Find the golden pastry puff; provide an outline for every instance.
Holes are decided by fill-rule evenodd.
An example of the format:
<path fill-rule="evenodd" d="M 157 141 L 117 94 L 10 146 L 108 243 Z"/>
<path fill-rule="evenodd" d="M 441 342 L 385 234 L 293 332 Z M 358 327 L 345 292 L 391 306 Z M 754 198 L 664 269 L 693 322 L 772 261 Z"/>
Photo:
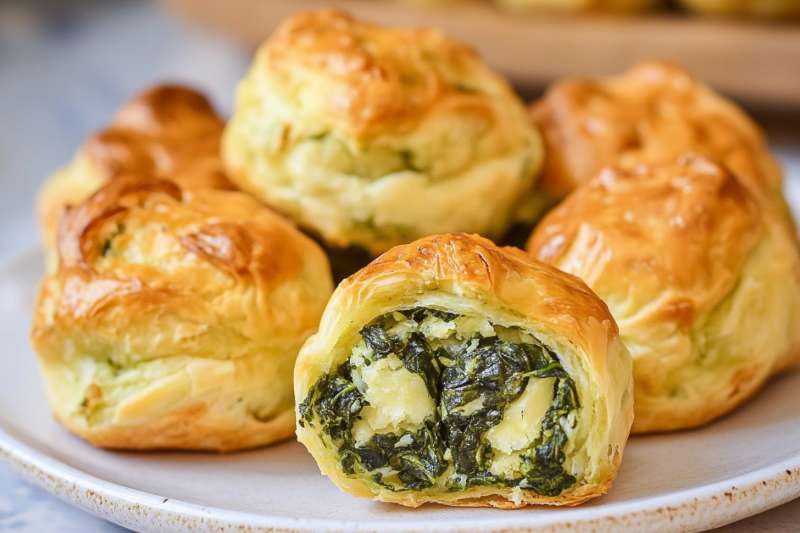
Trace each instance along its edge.
<path fill-rule="evenodd" d="M 340 284 L 326 308 L 318 332 L 303 346 L 294 371 L 299 441 L 307 447 L 321 469 L 343 492 L 413 507 L 428 502 L 457 506 L 519 507 L 530 504 L 575 505 L 606 492 L 616 475 L 632 421 L 632 364 L 606 305 L 576 278 L 528 258 L 521 250 L 499 247 L 476 235 L 445 233 L 395 247 Z"/>
<path fill-rule="evenodd" d="M 66 206 L 81 203 L 113 177 L 121 174 L 155 176 L 173 181 L 185 189 L 211 188 L 228 189 L 234 188 L 224 175 L 219 154 L 220 140 L 224 124 L 205 97 L 192 89 L 175 85 L 159 85 L 144 91 L 123 106 L 109 125 L 89 138 L 79 150 L 71 162 L 48 179 L 39 191 L 37 209 L 50 272 L 55 269 L 57 227 L 59 219 Z"/>
<path fill-rule="evenodd" d="M 46 383 L 49 401 L 57 419 L 73 432 L 99 447 L 131 449 L 180 449 L 225 451 L 267 444 L 290 436 L 294 426 L 291 370 L 301 344 L 313 332 L 332 289 L 328 264 L 320 248 L 286 221 L 243 193 L 211 190 L 184 191 L 166 180 L 119 176 L 81 204 L 67 209 L 59 225 L 59 268 L 43 281 L 35 310 L 32 339 Z"/>
<path fill-rule="evenodd" d="M 582 79 L 563 81 L 552 86 L 541 100 L 531 106 L 532 116 L 543 135 L 547 153 L 538 189 L 551 199 L 560 199 L 610 165 L 634 166 L 642 161 L 669 164 L 685 152 L 699 153 L 726 165 L 752 193 L 788 213 L 781 195 L 781 173 L 778 165 L 769 152 L 762 131 L 741 109 L 692 77 L 681 68 L 664 62 L 651 61 L 639 64 L 620 76 L 594 80 Z"/>
<path fill-rule="evenodd" d="M 800 3 L 796 0 L 681 0 L 681 3 L 691 10 L 706 14 L 735 15 L 766 17 L 800 17 Z"/>
<path fill-rule="evenodd" d="M 659 0 L 495 0 L 499 5 L 510 10 L 521 11 L 571 12 L 602 12 L 627 13 L 643 11 L 655 7 L 659 4 Z"/>
<path fill-rule="evenodd" d="M 619 324 L 621 336 L 634 359 L 635 395 L 634 432 L 673 430 L 701 425 L 726 414 L 756 392 L 771 374 L 800 356 L 800 267 L 797 244 L 773 217 L 767 216 L 739 182 L 721 167 L 697 155 L 687 155 L 670 165 L 641 165 L 630 170 L 610 167 L 576 191 L 544 218 L 531 237 L 527 247 L 532 256 L 583 279 L 606 303 Z"/>
<path fill-rule="evenodd" d="M 320 11 L 299 14 L 284 22 L 258 52 L 252 67 L 238 88 L 234 115 L 223 136 L 223 156 L 230 179 L 337 247 L 356 245 L 376 254 L 396 245 L 428 234 L 459 230 L 498 236 L 508 227 L 516 201 L 530 188 L 541 159 L 540 141 L 521 103 L 505 80 L 488 68 L 472 50 L 430 29 L 390 29 L 359 21 L 340 11 Z"/>

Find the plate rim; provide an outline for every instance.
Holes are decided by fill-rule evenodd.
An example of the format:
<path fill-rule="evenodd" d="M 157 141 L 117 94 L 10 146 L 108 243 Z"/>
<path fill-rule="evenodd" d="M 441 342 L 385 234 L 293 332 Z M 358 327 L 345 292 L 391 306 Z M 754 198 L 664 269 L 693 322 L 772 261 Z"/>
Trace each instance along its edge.
<path fill-rule="evenodd" d="M 198 529 L 264 531 L 287 533 L 326 532 L 369 532 L 402 533 L 425 530 L 445 531 L 449 533 L 555 531 L 568 527 L 574 531 L 609 531 L 621 528 L 667 531 L 699 531 L 732 523 L 767 510 L 800 497 L 800 452 L 780 461 L 732 478 L 672 493 L 614 503 L 606 507 L 555 509 L 532 524 L 529 516 L 514 516 L 514 511 L 498 511 L 497 523 L 476 525 L 467 518 L 449 522 L 384 520 L 348 521 L 339 519 L 295 518 L 230 510 L 218 507 L 204 506 L 135 489 L 103 479 L 67 464 L 19 440 L 0 421 L 0 457 L 25 478 L 57 497 L 90 513 L 120 525 L 142 531 L 153 530 L 189 531 Z"/>
<path fill-rule="evenodd" d="M 164 497 L 107 480 L 67 464 L 19 438 L 4 419 L 0 417 L 0 457 L 24 478 L 66 502 L 116 524 L 140 531 L 195 531 L 199 529 L 261 531 L 280 533 L 324 532 L 329 533 L 407 533 L 421 531 L 440 531 L 450 533 L 511 533 L 527 531 L 560 531 L 568 527 L 572 531 L 614 531 L 624 528 L 665 531 L 700 531 L 736 522 L 800 497 L 800 450 L 781 460 L 734 477 L 674 492 L 616 502 L 606 506 L 555 508 L 532 523 L 530 516 L 512 511 L 497 510 L 497 519 L 477 525 L 469 518 L 444 522 L 425 520 L 383 520 L 351 521 L 339 519 L 300 518 L 232 510 Z M 38 254 L 38 248 L 31 247 L 0 262 L 0 272 L 11 270 Z"/>

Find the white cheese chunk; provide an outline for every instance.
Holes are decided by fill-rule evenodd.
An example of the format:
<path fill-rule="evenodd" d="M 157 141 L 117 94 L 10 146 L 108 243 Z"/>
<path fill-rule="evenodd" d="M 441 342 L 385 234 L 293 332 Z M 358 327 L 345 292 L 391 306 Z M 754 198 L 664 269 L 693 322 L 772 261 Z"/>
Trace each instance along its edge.
<path fill-rule="evenodd" d="M 420 324 L 419 328 L 423 335 L 428 339 L 445 339 L 452 336 L 455 331 L 456 327 L 455 323 L 451 321 L 446 321 L 434 316 L 429 316 Z"/>
<path fill-rule="evenodd" d="M 479 396 L 479 397 L 455 409 L 455 412 L 463 416 L 468 416 L 473 414 L 483 408 L 483 396 Z"/>
<path fill-rule="evenodd" d="M 542 420 L 553 399 L 553 386 L 555 378 L 541 379 L 531 378 L 524 392 L 506 408 L 501 422 L 487 431 L 486 436 L 489 443 L 494 449 L 507 454 L 527 448 L 539 435 Z"/>
<path fill-rule="evenodd" d="M 358 367 L 364 366 L 367 361 L 371 361 L 374 356 L 372 349 L 368 347 L 363 340 L 354 346 L 350 358 L 351 365 Z"/>
<path fill-rule="evenodd" d="M 361 410 L 361 418 L 353 427 L 353 433 L 357 443 L 366 442 L 375 433 L 392 433 L 401 430 L 413 429 L 434 413 L 435 405 L 427 390 L 423 379 L 417 374 L 408 371 L 394 354 L 360 369 L 361 380 L 366 387 L 365 398 L 370 403 Z"/>
<path fill-rule="evenodd" d="M 499 477 L 507 479 L 515 479 L 520 469 L 521 458 L 517 455 L 499 454 L 493 458 L 489 469 L 491 473 Z"/>
<path fill-rule="evenodd" d="M 406 341 L 411 333 L 417 331 L 418 327 L 417 323 L 412 320 L 402 320 L 394 324 L 387 332 L 391 336 L 397 337 L 404 342 Z"/>
<path fill-rule="evenodd" d="M 459 336 L 463 339 L 468 339 L 479 333 L 483 337 L 493 337 L 496 335 L 494 327 L 491 324 L 486 318 L 475 316 L 461 316 L 456 319 L 456 325 Z"/>

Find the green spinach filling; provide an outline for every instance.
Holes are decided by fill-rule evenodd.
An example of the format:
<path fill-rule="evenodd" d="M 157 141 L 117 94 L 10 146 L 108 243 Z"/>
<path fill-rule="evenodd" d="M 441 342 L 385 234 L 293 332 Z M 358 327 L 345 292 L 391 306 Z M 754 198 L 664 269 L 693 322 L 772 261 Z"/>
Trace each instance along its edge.
<path fill-rule="evenodd" d="M 564 468 L 570 429 L 575 427 L 579 403 L 574 382 L 566 372 L 555 354 L 531 336 L 522 334 L 519 329 L 485 325 L 490 331 L 469 331 L 457 337 L 452 331 L 462 316 L 427 308 L 417 308 L 381 316 L 362 329 L 360 349 L 334 371 L 317 380 L 300 406 L 300 426 L 308 424 L 321 430 L 327 445 L 333 445 L 338 449 L 342 471 L 350 475 L 366 477 L 391 490 L 419 490 L 438 486 L 454 491 L 481 485 L 520 487 L 547 496 L 554 496 L 573 486 L 578 480 Z M 396 357 L 407 371 L 420 377 L 435 407 L 433 413 L 414 427 L 383 433 L 376 432 L 366 441 L 359 441 L 353 430 L 369 403 L 360 371 L 388 357 Z M 531 380 L 552 379 L 552 400 L 541 419 L 538 435 L 526 448 L 515 452 L 513 475 L 492 473 L 492 461 L 502 453 L 492 447 L 486 434 L 501 422 L 506 408 L 523 394 Z M 438 334 L 425 335 L 430 324 L 440 328 Z M 441 328 L 452 333 L 443 335 Z"/>
<path fill-rule="evenodd" d="M 113 243 L 113 239 L 120 235 L 125 231 L 125 227 L 123 223 L 118 223 L 109 234 L 103 242 L 100 249 L 100 255 L 105 258 L 112 250 Z"/>

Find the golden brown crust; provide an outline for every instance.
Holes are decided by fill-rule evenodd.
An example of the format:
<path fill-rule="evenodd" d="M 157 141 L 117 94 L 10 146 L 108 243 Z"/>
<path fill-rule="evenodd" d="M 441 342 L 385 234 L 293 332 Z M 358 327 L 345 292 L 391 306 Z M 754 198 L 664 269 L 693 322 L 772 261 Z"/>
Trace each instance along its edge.
<path fill-rule="evenodd" d="M 718 95 L 677 66 L 664 62 L 649 61 L 638 65 L 619 76 L 596 80 L 578 79 L 559 82 L 550 88 L 542 99 L 531 106 L 531 116 L 543 135 L 546 148 L 545 164 L 540 183 L 541 190 L 556 198 L 561 198 L 593 177 L 604 167 L 617 164 L 631 166 L 643 161 L 656 164 L 669 163 L 685 152 L 696 152 L 724 164 L 751 190 L 761 195 L 779 190 L 781 185 L 780 169 L 769 153 L 761 129 L 734 104 Z"/>
<path fill-rule="evenodd" d="M 147 209 L 147 223 L 161 223 L 180 234 L 178 240 L 188 254 L 194 254 L 230 276 L 266 288 L 280 282 L 282 278 L 293 275 L 302 264 L 301 257 L 293 252 L 293 241 L 300 235 L 291 225 L 248 196 L 234 192 L 219 194 L 209 191 L 182 192 L 172 181 L 134 176 L 119 176 L 82 204 L 68 208 L 61 220 L 59 231 L 59 253 L 63 271 L 74 267 L 97 273 L 92 265 L 101 256 L 104 225 L 115 218 L 125 218 L 125 213 L 132 209 Z M 155 195 L 169 207 L 165 209 L 154 209 L 148 203 Z"/>
<path fill-rule="evenodd" d="M 137 449 L 167 448 L 229 450 L 266 444 L 289 436 L 293 423 L 290 369 L 301 343 L 313 332 L 332 287 L 327 261 L 320 248 L 291 225 L 244 193 L 211 190 L 183 191 L 170 181 L 138 176 L 117 176 L 82 204 L 67 208 L 59 229 L 59 268 L 43 281 L 35 312 L 31 339 L 41 361 L 53 410 L 66 427 L 98 446 Z"/>
<path fill-rule="evenodd" d="M 528 490 L 492 487 L 474 487 L 461 492 L 429 490 L 395 492 L 381 489 L 342 472 L 335 450 L 325 446 L 317 433 L 308 425 L 297 427 L 298 439 L 309 449 L 323 472 L 342 489 L 352 494 L 413 507 L 432 502 L 460 506 L 487 506 L 510 508 L 532 504 L 555 505 L 574 505 L 607 492 L 616 474 L 632 420 L 632 385 L 629 357 L 618 336 L 617 327 L 605 304 L 579 279 L 533 260 L 520 250 L 513 248 L 500 248 L 481 236 L 462 234 L 445 234 L 426 237 L 409 244 L 395 247 L 340 284 L 327 306 L 318 331 L 304 346 L 295 366 L 295 395 L 298 403 L 304 399 L 313 384 L 347 357 L 361 327 L 376 317 L 395 310 L 427 305 L 454 312 L 474 313 L 494 323 L 524 328 L 553 346 L 577 383 L 582 409 L 576 418 L 586 417 L 576 431 L 576 447 L 586 458 L 586 479 L 560 496 L 545 497 Z"/>
<path fill-rule="evenodd" d="M 772 217 L 768 217 L 742 184 L 725 169 L 696 154 L 687 154 L 670 165 L 640 165 L 630 168 L 608 168 L 573 193 L 546 216 L 528 240 L 528 251 L 536 258 L 581 277 L 607 303 L 618 322 L 623 340 L 634 355 L 636 390 L 634 432 L 678 429 L 703 424 L 733 409 L 761 387 L 777 363 L 797 346 L 799 267 L 797 247 Z M 746 332 L 754 311 L 769 325 L 763 333 Z"/>
<path fill-rule="evenodd" d="M 48 260 L 50 270 L 54 268 L 56 232 L 60 218 L 66 206 L 79 204 L 115 176 L 148 176 L 167 179 L 188 190 L 209 188 L 225 190 L 234 188 L 224 173 L 219 152 L 224 123 L 204 96 L 190 88 L 174 85 L 157 85 L 143 92 L 124 105 L 107 127 L 91 136 L 79 150 L 74 160 L 47 180 L 38 195 L 37 207 L 45 248 L 51 256 Z"/>
<path fill-rule="evenodd" d="M 572 507 L 580 505 L 590 500 L 604 495 L 610 490 L 613 479 L 609 479 L 604 485 L 589 485 L 580 487 L 566 494 L 554 497 L 535 495 L 525 491 L 517 493 L 511 488 L 499 488 L 473 489 L 469 492 L 479 494 L 468 498 L 458 493 L 430 494 L 417 494 L 411 491 L 400 494 L 383 494 L 376 497 L 370 491 L 358 486 L 339 487 L 354 495 L 361 497 L 372 497 L 377 500 L 401 505 L 407 507 L 416 508 L 426 504 L 436 504 L 454 507 L 488 507 L 500 509 L 519 509 L 531 506 Z M 622 457 L 620 453 L 619 460 L 614 463 L 614 470 L 618 469 Z"/>
<path fill-rule="evenodd" d="M 183 188 L 204 188 L 233 189 L 224 174 L 219 156 L 220 141 L 224 124 L 206 97 L 193 89 L 177 85 L 159 85 L 146 90 L 124 105 L 108 126 L 88 139 L 83 149 L 92 162 L 97 172 L 106 180 L 121 174 L 154 176 L 174 181 Z"/>
<path fill-rule="evenodd" d="M 473 50 L 446 37 L 435 29 L 392 29 L 357 20 L 348 13 L 337 9 L 298 13 L 283 23 L 259 52 L 278 77 L 288 70 L 303 70 L 329 83 L 328 110 L 353 137 L 360 138 L 389 131 L 406 131 L 423 119 L 435 106 L 446 105 L 458 113 L 474 113 L 478 119 L 494 120 L 493 109 L 482 99 L 459 91 L 450 78 L 472 67 L 477 58 Z M 447 65 L 438 68 L 425 53 L 438 55 Z"/>
<path fill-rule="evenodd" d="M 430 285 L 452 281 L 469 287 L 477 293 L 487 294 L 519 312 L 542 321 L 559 333 L 571 339 L 588 341 L 591 337 L 583 327 L 593 320 L 608 325 L 608 343 L 618 334 L 617 327 L 606 306 L 580 279 L 552 268 L 545 264 L 529 260 L 522 251 L 512 247 L 497 247 L 487 239 L 475 235 L 457 234 L 446 234 L 427 237 L 406 245 L 396 246 L 341 283 L 343 291 L 353 291 L 357 287 L 367 288 L 372 282 L 388 275 L 403 275 L 416 279 L 413 289 L 420 290 Z M 594 356 L 602 356 L 605 350 L 591 350 L 592 346 L 584 345 L 586 351 Z M 580 322 L 574 317 L 583 317 Z M 407 278 L 406 285 L 413 280 Z"/>
<path fill-rule="evenodd" d="M 157 420 L 135 425 L 123 426 L 88 427 L 76 423 L 74 419 L 55 413 L 56 419 L 67 428 L 96 447 L 117 450 L 143 451 L 160 450 L 187 450 L 217 452 L 221 453 L 245 450 L 288 439 L 294 432 L 294 410 L 285 410 L 278 414 L 271 420 L 261 421 L 250 420 L 232 427 L 225 421 L 209 421 L 204 418 L 209 410 L 202 405 L 196 405 L 183 410 L 172 413 Z"/>
<path fill-rule="evenodd" d="M 207 191 L 183 192 L 170 181 L 130 176 L 120 176 L 98 191 L 83 204 L 68 209 L 62 220 L 59 233 L 60 268 L 54 278 L 64 280 L 64 292 L 55 311 L 55 319 L 71 320 L 102 313 L 109 299 L 120 305 L 118 298 L 124 299 L 125 314 L 130 315 L 136 307 L 148 307 L 147 298 L 190 297 L 192 286 L 201 293 L 214 293 L 218 288 L 217 270 L 240 282 L 255 286 L 262 291 L 268 291 L 286 279 L 299 275 L 307 260 L 327 264 L 319 247 L 278 216 L 248 196 L 237 192 Z M 109 227 L 131 220 L 140 221 L 171 233 L 182 248 L 182 254 L 203 259 L 200 264 L 189 266 L 201 277 L 185 279 L 170 279 L 160 268 L 156 257 L 152 268 L 144 268 L 125 257 L 103 258 L 104 241 L 109 237 Z M 273 321 L 275 316 L 256 315 L 246 317 L 263 331 L 279 337 L 290 336 L 307 327 L 307 316 L 295 324 L 289 319 L 283 321 L 284 332 Z M 325 286 L 325 279 L 317 281 Z"/>
<path fill-rule="evenodd" d="M 155 179 L 143 179 L 127 176 L 101 189 L 90 197 L 86 202 L 77 206 L 66 206 L 64 215 L 60 218 L 58 234 L 58 251 L 62 268 L 78 267 L 87 270 L 91 270 L 90 263 L 101 249 L 101 245 L 97 240 L 98 235 L 89 233 L 112 216 L 125 212 L 128 208 L 122 198 L 131 199 L 135 195 L 145 195 L 155 192 L 160 192 L 178 201 L 182 200 L 182 192 L 176 185 L 165 180 Z"/>
<path fill-rule="evenodd" d="M 558 265 L 568 261 L 589 261 L 589 256 L 567 257 L 579 239 L 586 239 L 582 253 L 597 254 L 592 265 L 595 275 L 582 278 L 599 294 L 622 294 L 632 286 L 636 288 L 637 305 L 657 301 L 666 284 L 673 295 L 653 312 L 653 321 L 670 320 L 683 326 L 691 324 L 695 316 L 703 314 L 729 291 L 737 279 L 742 265 L 761 236 L 759 211 L 743 187 L 725 170 L 698 156 L 688 155 L 670 167 L 639 166 L 632 169 L 607 168 L 595 179 L 576 191 L 544 218 L 540 226 L 532 234 L 527 247 L 534 257 L 549 264 Z"/>

